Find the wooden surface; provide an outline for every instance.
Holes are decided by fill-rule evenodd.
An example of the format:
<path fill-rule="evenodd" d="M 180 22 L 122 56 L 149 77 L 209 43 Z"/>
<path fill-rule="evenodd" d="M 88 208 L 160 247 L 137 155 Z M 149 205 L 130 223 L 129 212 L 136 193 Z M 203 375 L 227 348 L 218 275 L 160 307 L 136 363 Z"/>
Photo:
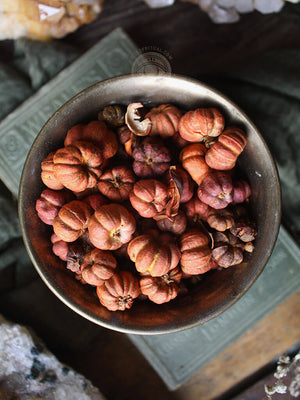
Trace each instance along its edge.
<path fill-rule="evenodd" d="M 244 387 L 250 384 L 254 374 L 261 371 L 259 375 L 263 375 L 262 369 L 272 360 L 280 355 L 290 348 L 298 344 L 300 331 L 300 291 L 298 291 L 252 328 L 248 331 L 238 340 L 203 368 L 195 376 L 190 379 L 188 383 L 177 391 L 186 400 L 200 399 L 205 400 L 210 400 L 227 393 L 226 398 L 230 398 Z"/>
<path fill-rule="evenodd" d="M 298 346 L 300 337 L 300 292 L 292 296 L 200 371 L 181 388 L 174 392 L 169 392 L 155 372 L 125 335 L 99 328 L 99 334 L 92 340 L 103 343 L 102 351 L 95 352 L 92 342 L 88 351 L 77 354 L 60 354 L 60 359 L 86 375 L 101 390 L 108 400 L 127 399 L 186 400 L 231 399 L 238 395 L 238 400 L 246 399 L 242 393 L 247 390 L 247 399 L 262 400 L 262 395 L 254 384 L 270 374 L 274 365 L 274 359 L 283 352 Z M 82 28 L 63 40 L 84 52 L 113 29 L 122 26 L 141 49 L 155 47 L 167 53 L 173 73 L 196 76 L 201 72 L 212 70 L 247 55 L 253 56 L 269 49 L 295 47 L 300 48 L 300 27 L 294 15 L 293 4 L 288 5 L 281 14 L 262 15 L 255 12 L 241 17 L 241 21 L 235 24 L 223 25 L 215 25 L 209 19 L 197 6 L 179 1 L 174 6 L 157 10 L 151 10 L 140 0 L 106 0 L 103 11 L 94 23 Z M 0 42 L 0 61 L 7 62 L 11 58 L 13 45 L 11 41 Z M 50 349 L 55 351 L 48 342 Z M 219 334 L 225 335 L 226 331 Z"/>

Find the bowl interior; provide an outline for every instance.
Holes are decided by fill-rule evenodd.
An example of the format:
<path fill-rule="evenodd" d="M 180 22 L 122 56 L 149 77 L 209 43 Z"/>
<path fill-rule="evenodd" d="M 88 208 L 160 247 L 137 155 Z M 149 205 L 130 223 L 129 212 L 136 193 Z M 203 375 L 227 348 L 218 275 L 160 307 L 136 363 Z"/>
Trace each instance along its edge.
<path fill-rule="evenodd" d="M 270 256 L 277 237 L 280 221 L 280 187 L 276 167 L 268 149 L 258 130 L 238 107 L 223 95 L 201 83 L 189 79 L 173 76 L 129 75 L 103 81 L 88 88 L 78 94 L 60 108 L 49 120 L 42 129 L 29 152 L 22 175 L 19 193 L 19 214 L 24 241 L 35 267 L 46 284 L 65 304 L 84 317 L 100 325 L 122 332 L 152 334 L 173 332 L 191 327 L 205 322 L 218 315 L 229 307 L 246 292 L 262 271 Z M 239 165 L 252 189 L 252 210 L 258 233 L 255 243 L 255 251 L 251 256 L 247 256 L 242 264 L 227 269 L 207 273 L 195 288 L 186 295 L 177 298 L 169 303 L 159 306 L 149 302 L 136 302 L 131 310 L 123 312 L 111 312 L 100 305 L 93 288 L 81 284 L 65 269 L 64 264 L 52 253 L 50 239 L 51 229 L 40 221 L 35 210 L 35 202 L 45 188 L 40 177 L 40 163 L 50 152 L 63 146 L 63 141 L 68 129 L 78 123 L 97 119 L 97 112 L 106 105 L 114 103 L 128 104 L 137 100 L 149 105 L 172 103 L 185 110 L 211 106 L 219 108 L 224 114 L 227 126 L 235 124 L 242 127 L 246 132 L 248 140 L 246 148 L 239 159 Z"/>

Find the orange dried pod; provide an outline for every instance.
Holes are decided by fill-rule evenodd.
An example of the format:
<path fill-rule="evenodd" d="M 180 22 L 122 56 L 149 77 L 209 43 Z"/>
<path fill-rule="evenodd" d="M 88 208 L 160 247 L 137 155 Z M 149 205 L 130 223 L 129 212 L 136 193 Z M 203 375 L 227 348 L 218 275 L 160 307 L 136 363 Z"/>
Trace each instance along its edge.
<path fill-rule="evenodd" d="M 233 169 L 235 165 L 238 157 L 242 152 L 247 144 L 247 140 L 245 132 L 241 129 L 237 127 L 229 127 L 220 135 L 217 142 L 212 145 L 205 155 L 205 159 L 208 165 L 212 168 L 218 170 L 228 170 Z"/>
<path fill-rule="evenodd" d="M 81 269 L 80 268 L 83 261 L 85 254 L 91 249 L 78 241 L 76 241 L 68 244 L 67 263 L 66 267 L 75 274 L 75 279 L 76 279 L 82 282 L 81 283 L 85 284 L 86 282 L 82 277 Z"/>
<path fill-rule="evenodd" d="M 216 209 L 223 209 L 227 207 L 227 205 L 231 203 L 233 199 L 233 188 L 231 174 L 227 171 L 210 170 L 213 172 L 208 173 L 204 178 L 198 188 L 197 193 L 199 199 L 203 202 Z"/>
<path fill-rule="evenodd" d="M 179 132 L 182 138 L 191 142 L 201 142 L 210 137 L 216 137 L 220 135 L 224 129 L 224 125 L 225 121 L 223 116 L 219 110 L 215 108 L 199 108 L 193 111 L 189 111 L 183 115 L 179 122 Z"/>
<path fill-rule="evenodd" d="M 131 157 L 132 157 L 132 154 L 135 147 L 139 142 L 140 140 L 141 139 L 132 132 L 131 133 L 130 129 L 125 125 L 118 129 L 118 135 L 119 141 L 124 147 L 125 153 Z"/>
<path fill-rule="evenodd" d="M 102 206 L 106 204 L 108 204 L 108 200 L 105 197 L 98 193 L 94 193 L 82 198 L 82 201 L 86 203 L 90 206 L 91 206 L 94 211 L 95 211 Z"/>
<path fill-rule="evenodd" d="M 190 176 L 185 170 L 180 167 L 176 166 L 171 166 L 168 171 L 166 175 L 166 181 L 168 184 L 170 189 L 170 184 L 172 187 L 172 184 L 176 185 L 180 199 L 179 200 L 180 203 L 185 203 L 189 201 L 193 196 L 194 190 L 194 184 Z"/>
<path fill-rule="evenodd" d="M 251 188 L 249 184 L 245 180 L 239 179 L 241 180 L 234 181 L 233 184 L 233 199 L 232 204 L 237 204 L 242 203 L 250 197 L 251 193 Z"/>
<path fill-rule="evenodd" d="M 205 160 L 205 156 L 206 150 L 205 146 L 201 143 L 197 143 L 186 146 L 182 149 L 180 153 L 179 158 L 181 162 L 183 167 L 189 174 L 194 181 L 199 185 L 203 179 L 210 170 L 210 168 L 207 164 Z"/>
<path fill-rule="evenodd" d="M 211 209 L 211 207 L 204 203 L 195 196 L 190 200 L 190 201 L 184 204 L 184 209 L 188 220 L 193 223 L 196 223 L 202 220 L 206 221 L 207 218 Z"/>
<path fill-rule="evenodd" d="M 35 207 L 39 217 L 45 224 L 52 225 L 55 217 L 57 216 L 60 209 L 63 205 L 69 202 L 74 198 L 73 194 L 69 191 L 64 189 L 58 191 L 49 189 L 45 189 L 41 194 L 40 198 L 36 201 L 36 205 Z"/>
<path fill-rule="evenodd" d="M 86 190 L 79 192 L 73 192 L 73 193 L 79 201 L 85 199 L 90 196 L 95 194 L 99 195 L 99 192 L 97 186 L 94 186 L 96 187 L 86 189 Z"/>
<path fill-rule="evenodd" d="M 155 277 L 164 275 L 177 266 L 180 259 L 180 252 L 172 236 L 167 233 L 161 233 L 157 230 L 153 229 L 142 235 L 138 236 L 131 241 L 128 246 L 128 254 L 130 258 L 135 264 L 136 270 L 142 274 L 147 273 Z"/>
<path fill-rule="evenodd" d="M 234 218 L 233 212 L 227 209 L 215 210 L 217 209 L 210 208 L 210 210 L 208 214 L 207 220 L 206 220 L 209 226 L 217 231 L 221 231 L 222 232 L 226 230 L 231 228 L 234 224 L 235 221 Z"/>
<path fill-rule="evenodd" d="M 123 311 L 131 308 L 135 298 L 139 297 L 140 291 L 139 283 L 137 278 L 133 276 L 133 274 L 128 271 L 119 271 L 113 275 L 110 279 L 106 280 L 102 285 L 97 287 L 96 292 L 100 302 L 106 308 L 111 311 Z"/>
<path fill-rule="evenodd" d="M 179 132 L 176 132 L 171 138 L 172 143 L 179 149 L 181 149 L 186 146 L 190 144 L 191 143 L 187 141 L 180 136 Z"/>
<path fill-rule="evenodd" d="M 104 121 L 92 121 L 87 124 L 80 124 L 76 125 L 70 129 L 67 133 L 64 143 L 65 147 L 77 141 L 87 141 L 92 143 L 98 147 L 101 151 L 101 155 L 104 160 L 113 157 L 116 153 L 118 149 L 118 141 L 115 133 L 107 127 Z"/>
<path fill-rule="evenodd" d="M 100 178 L 98 184 L 98 188 L 101 193 L 111 200 L 117 202 L 121 202 L 128 199 L 131 191 L 135 182 L 135 177 L 131 169 L 125 166 L 116 166 L 104 172 Z"/>
<path fill-rule="evenodd" d="M 110 204 L 104 205 L 97 209 L 91 217 L 88 226 L 88 230 L 91 243 L 96 247 L 102 250 L 115 250 L 121 247 L 125 243 L 129 242 L 136 228 L 136 223 L 135 219 L 129 211 L 123 206 L 119 204 L 112 203 Z"/>
<path fill-rule="evenodd" d="M 130 201 L 133 208 L 137 210 L 140 215 L 145 218 L 151 218 L 164 210 L 166 206 L 168 199 L 168 188 L 164 184 L 157 180 L 153 179 L 145 179 L 139 181 L 134 184 L 133 189 L 129 196 Z"/>
<path fill-rule="evenodd" d="M 60 190 L 64 188 L 64 185 L 60 182 L 59 182 L 55 176 L 54 171 L 54 166 L 53 157 L 55 153 L 56 152 L 52 152 L 42 161 L 41 166 L 41 178 L 44 184 L 49 188 L 53 190 Z"/>
<path fill-rule="evenodd" d="M 132 132 L 130 130 L 126 125 L 119 127 L 117 131 L 119 142 L 124 145 L 126 143 L 131 139 Z"/>
<path fill-rule="evenodd" d="M 229 266 L 240 264 L 243 260 L 243 252 L 245 248 L 245 244 L 240 240 L 229 232 L 216 232 L 213 234 L 214 240 L 214 247 L 212 251 L 212 256 L 219 266 L 226 268 L 231 267 Z"/>
<path fill-rule="evenodd" d="M 160 106 L 154 107 L 146 114 L 145 118 L 148 118 L 151 122 L 151 126 L 150 135 L 159 135 L 164 138 L 172 137 L 178 130 L 179 121 L 182 116 L 181 112 L 176 106 L 169 104 L 161 104 Z"/>
<path fill-rule="evenodd" d="M 53 253 L 62 260 L 66 262 L 66 267 L 70 270 L 75 273 L 75 278 L 81 281 L 81 283 L 87 283 L 82 279 L 82 275 L 80 270 L 80 266 L 86 253 L 90 250 L 90 246 L 84 241 L 81 240 L 84 235 L 78 240 L 74 242 L 69 243 L 61 240 L 54 232 L 51 237 L 51 241 L 53 245 L 52 248 Z"/>
<path fill-rule="evenodd" d="M 112 254 L 108 251 L 98 249 L 94 249 L 85 255 L 82 263 L 80 268 L 81 268 L 82 277 L 85 281 L 87 283 L 94 286 L 101 286 L 104 282 L 112 277 L 116 270 L 117 264 L 116 260 Z"/>
<path fill-rule="evenodd" d="M 212 265 L 212 254 L 211 250 L 209 246 L 209 239 L 207 235 L 201 231 L 197 229 L 191 229 L 184 233 L 180 238 L 181 262 L 181 268 L 184 273 L 190 275 L 196 275 L 205 273 L 211 269 Z"/>
<path fill-rule="evenodd" d="M 115 127 L 119 127 L 125 124 L 125 110 L 126 112 L 125 106 L 117 104 L 113 104 L 111 105 L 105 106 L 98 114 L 98 120 L 100 121 L 104 121 L 110 126 Z"/>
<path fill-rule="evenodd" d="M 256 227 L 254 223 L 246 220 L 239 220 L 234 223 L 234 224 L 230 229 L 230 233 L 237 237 L 238 238 L 242 241 L 247 243 L 253 241 L 255 238 L 257 234 Z"/>
<path fill-rule="evenodd" d="M 65 261 L 67 261 L 68 248 L 68 243 L 62 240 L 54 233 L 51 236 L 52 250 L 54 254 L 62 260 Z"/>
<path fill-rule="evenodd" d="M 172 218 L 165 217 L 160 219 L 156 221 L 158 227 L 161 231 L 165 231 L 170 232 L 176 235 L 180 235 L 181 234 L 186 230 L 187 224 L 187 219 L 185 215 L 182 211 L 179 211 L 177 215 Z"/>
<path fill-rule="evenodd" d="M 144 178 L 150 178 L 158 175 L 162 175 L 165 171 L 169 169 L 171 161 L 171 153 L 168 147 L 164 145 L 160 138 L 147 137 L 140 143 L 135 146 L 132 152 L 132 156 L 134 159 L 133 166 L 133 170 L 135 174 L 139 177 Z"/>
<path fill-rule="evenodd" d="M 86 229 L 91 215 L 93 211 L 91 207 L 87 204 L 81 201 L 77 200 L 73 200 L 62 207 L 53 222 L 53 226 L 54 232 L 59 238 L 67 242 L 72 242 L 79 238 L 83 234 Z"/>
<path fill-rule="evenodd" d="M 100 149 L 91 143 L 90 142 L 78 141 L 56 151 L 53 158 L 54 164 L 54 168 L 53 166 L 55 176 L 65 187 L 75 192 L 81 192 L 89 188 L 92 188 L 96 186 L 98 179 L 102 173 L 102 166 L 103 160 Z"/>
<path fill-rule="evenodd" d="M 170 271 L 166 274 L 160 277 L 155 277 L 147 276 L 140 278 L 140 286 L 142 294 L 146 295 L 150 300 L 157 304 L 160 304 L 168 302 L 176 297 L 179 291 L 179 285 L 178 285 L 181 280 L 182 274 L 179 267 L 177 267 Z"/>

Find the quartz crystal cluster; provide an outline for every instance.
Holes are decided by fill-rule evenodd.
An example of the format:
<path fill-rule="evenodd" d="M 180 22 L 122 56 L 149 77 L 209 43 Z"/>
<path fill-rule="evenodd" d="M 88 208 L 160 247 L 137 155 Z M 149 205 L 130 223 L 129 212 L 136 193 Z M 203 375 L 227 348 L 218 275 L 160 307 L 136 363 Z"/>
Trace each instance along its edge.
<path fill-rule="evenodd" d="M 34 400 L 40 399 L 49 400 L 72 400 L 76 399 L 85 400 L 104 400 L 98 389 L 93 386 L 88 380 L 65 365 L 61 364 L 54 355 L 47 350 L 42 343 L 32 337 L 28 329 L 20 325 L 7 322 L 0 314 L 0 399 L 11 399 Z"/>
<path fill-rule="evenodd" d="M 243 13 L 248 13 L 256 10 L 263 14 L 278 12 L 282 9 L 286 1 L 293 3 L 299 3 L 300 0 L 229 0 L 182 0 L 184 1 L 188 1 L 198 5 L 203 11 L 207 13 L 213 22 L 218 23 L 231 23 L 239 21 L 239 15 Z M 169 6 L 174 3 L 174 0 L 143 0 L 152 8 Z"/>
<path fill-rule="evenodd" d="M 32 39 L 45 40 L 53 38 L 60 38 L 74 31 L 82 25 L 91 22 L 101 12 L 103 0 L 8 0 L 0 0 L 0 40 L 7 39 L 14 39 L 20 37 L 28 37 Z"/>

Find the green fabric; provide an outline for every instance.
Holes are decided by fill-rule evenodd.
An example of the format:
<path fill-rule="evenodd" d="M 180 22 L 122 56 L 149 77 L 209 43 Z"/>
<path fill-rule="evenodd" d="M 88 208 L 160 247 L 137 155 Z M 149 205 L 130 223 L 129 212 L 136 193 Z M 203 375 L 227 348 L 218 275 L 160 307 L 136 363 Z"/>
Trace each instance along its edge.
<path fill-rule="evenodd" d="M 256 124 L 265 138 L 277 163 L 281 179 L 283 203 L 283 222 L 290 233 L 300 244 L 299 173 L 300 146 L 299 139 L 300 117 L 300 77 L 298 72 L 300 64 L 300 51 L 290 49 L 273 52 L 245 60 L 239 64 L 227 65 L 220 71 L 207 72 L 203 70 L 198 78 L 222 91 L 243 108 Z M 38 276 L 30 261 L 22 242 L 17 215 L 17 203 L 0 181 L 0 312 L 10 319 L 30 325 L 43 339 L 52 351 L 61 356 L 63 360 L 69 363 L 75 359 L 80 360 L 80 356 L 88 346 L 103 329 L 87 321 L 66 307 L 55 297 Z M 15 42 L 15 53 L 14 62 L 8 66 L 0 65 L 0 120 L 49 79 L 76 57 L 77 52 L 59 42 L 43 43 L 21 40 Z"/>
<path fill-rule="evenodd" d="M 30 79 L 31 89 L 36 90 L 54 76 L 61 70 L 75 59 L 80 54 L 75 49 L 60 42 L 49 42 L 49 43 L 20 39 L 15 42 L 14 51 L 14 59 L 13 64 L 16 69 Z"/>
<path fill-rule="evenodd" d="M 8 65 L 4 65 L 0 63 L 0 120 L 2 119 L 37 90 L 41 86 L 74 60 L 79 54 L 76 50 L 60 42 L 45 43 L 23 39 L 14 41 L 14 54 L 13 61 Z M 17 202 L 0 180 L 0 295 L 5 294 L 15 288 L 22 287 L 38 277 L 33 267 L 22 240 L 17 211 Z"/>
<path fill-rule="evenodd" d="M 259 129 L 267 143 L 276 162 L 280 178 L 282 190 L 282 209 L 283 213 L 282 222 L 295 239 L 300 242 L 300 126 L 300 50 L 290 49 L 284 49 L 266 53 L 255 57 L 250 57 L 232 65 L 225 65 L 222 71 L 216 71 L 212 74 L 201 74 L 200 79 L 210 84 L 228 96 L 240 106 L 249 116 Z"/>
<path fill-rule="evenodd" d="M 0 64 L 0 120 L 37 90 L 41 86 L 74 60 L 79 54 L 76 50 L 60 42 L 53 42 L 45 43 L 23 39 L 15 40 L 14 47 L 14 57 L 13 62 L 9 65 Z"/>

